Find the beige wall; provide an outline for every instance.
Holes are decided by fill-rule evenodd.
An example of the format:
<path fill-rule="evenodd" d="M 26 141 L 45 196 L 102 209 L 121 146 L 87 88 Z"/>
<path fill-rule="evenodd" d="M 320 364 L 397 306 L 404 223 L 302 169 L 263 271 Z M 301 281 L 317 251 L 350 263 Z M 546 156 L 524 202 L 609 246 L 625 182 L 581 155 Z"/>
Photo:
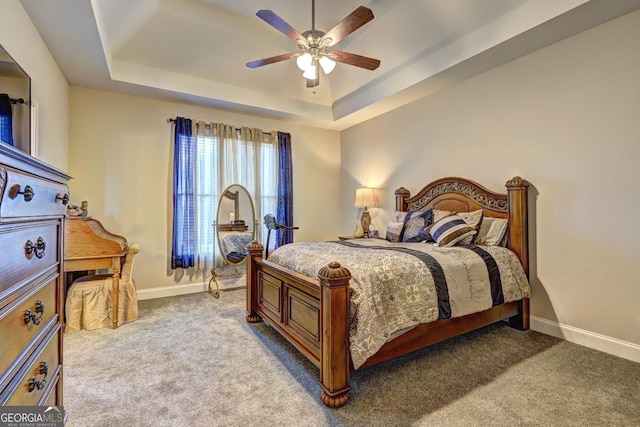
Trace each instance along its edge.
<path fill-rule="evenodd" d="M 68 97 L 69 87 L 66 80 L 30 19 L 18 1 L 1 1 L 0 6 L 0 43 L 30 76 L 32 81 L 32 99 L 38 110 L 38 158 L 62 170 L 67 170 L 68 130 L 69 122 Z"/>
<path fill-rule="evenodd" d="M 90 215 L 100 220 L 109 231 L 126 236 L 129 241 L 140 243 L 142 250 L 136 259 L 135 274 L 137 286 L 143 297 L 157 296 L 199 290 L 208 282 L 208 277 L 176 274 L 169 268 L 171 245 L 172 171 L 172 127 L 166 119 L 178 116 L 291 133 L 294 171 L 294 222 L 300 229 L 294 233 L 295 240 L 319 240 L 335 238 L 339 230 L 340 158 L 339 133 L 209 109 L 72 86 L 70 93 L 70 143 L 69 172 L 74 178 L 71 183 L 72 202 L 79 204 L 81 200 L 88 200 Z"/>
<path fill-rule="evenodd" d="M 381 188 L 384 209 L 376 209 L 374 223 L 383 227 L 393 206 L 393 190 L 402 185 L 415 193 L 427 182 L 443 176 L 466 176 L 494 190 L 504 190 L 503 183 L 517 174 L 532 182 L 532 312 L 538 330 L 552 329 L 565 335 L 576 334 L 576 340 L 597 341 L 601 346 L 619 345 L 640 361 L 640 230 L 633 215 L 640 210 L 637 184 L 640 180 L 640 54 L 640 12 L 635 12 L 490 71 L 342 133 L 343 201 L 343 231 L 350 231 L 353 225 L 353 208 L 347 203 L 357 185 L 370 184 Z"/>

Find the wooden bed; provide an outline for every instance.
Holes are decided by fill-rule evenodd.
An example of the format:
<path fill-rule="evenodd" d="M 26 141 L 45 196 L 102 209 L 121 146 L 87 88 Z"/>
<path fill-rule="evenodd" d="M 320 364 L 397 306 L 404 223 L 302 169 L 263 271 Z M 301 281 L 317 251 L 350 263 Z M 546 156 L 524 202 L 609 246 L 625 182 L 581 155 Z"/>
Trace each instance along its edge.
<path fill-rule="evenodd" d="M 249 247 L 250 258 L 247 267 L 246 320 L 253 323 L 265 320 L 320 370 L 321 399 L 328 407 L 340 407 L 348 402 L 350 390 L 350 373 L 353 369 L 349 348 L 349 281 L 351 277 L 348 267 L 333 262 L 319 270 L 317 281 L 263 259 L 263 246 L 255 241 Z M 528 212 L 527 195 L 529 183 L 520 177 L 515 177 L 506 183 L 506 194 L 495 193 L 472 181 L 462 178 L 451 177 L 437 180 L 429 184 L 412 197 L 406 188 L 396 190 L 396 211 L 411 211 L 427 207 L 459 212 L 468 212 L 483 208 L 485 216 L 508 218 L 508 247 L 519 257 L 528 278 Z M 446 319 L 420 325 L 387 343 L 360 368 L 373 365 L 505 319 L 516 329 L 529 330 L 529 298 L 500 305 L 484 311 L 461 317 Z"/>

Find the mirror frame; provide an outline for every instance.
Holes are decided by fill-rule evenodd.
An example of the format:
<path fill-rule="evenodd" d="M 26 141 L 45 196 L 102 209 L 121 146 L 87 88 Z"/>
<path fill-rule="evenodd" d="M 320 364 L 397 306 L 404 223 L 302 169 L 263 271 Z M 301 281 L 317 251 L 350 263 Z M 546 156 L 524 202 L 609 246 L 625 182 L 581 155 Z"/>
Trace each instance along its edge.
<path fill-rule="evenodd" d="M 30 155 L 35 155 L 32 152 L 32 142 L 34 137 L 32 134 L 32 109 L 31 78 L 2 45 L 0 45 L 0 93 L 7 93 L 11 99 L 19 103 L 27 106 L 25 116 L 17 127 L 14 121 L 13 128 L 20 127 L 25 130 L 26 140 L 22 137 L 20 141 L 14 141 L 12 145 L 4 141 L 2 142 Z M 2 82 L 4 78 L 20 80 L 21 79 L 26 81 L 25 87 L 19 89 L 17 96 L 9 93 L 9 90 L 2 89 Z"/>
<path fill-rule="evenodd" d="M 250 193 L 245 187 L 239 184 L 231 184 L 223 190 L 218 200 L 218 205 L 215 222 L 217 245 L 220 251 L 221 256 L 228 265 L 235 266 L 239 266 L 246 262 L 248 256 L 245 256 L 240 262 L 233 262 L 228 259 L 227 255 L 223 250 L 219 235 L 219 227 L 221 223 L 219 220 L 222 205 L 221 201 L 225 198 L 233 199 L 227 196 L 228 193 L 233 194 L 230 190 L 232 188 L 238 188 L 239 192 L 238 191 L 239 197 L 242 191 L 247 197 L 252 214 L 251 223 L 245 222 L 246 225 L 251 227 L 252 240 L 255 240 L 256 232 L 256 223 L 257 223 L 254 203 Z M 235 212 L 238 211 L 239 200 L 235 199 Z"/>

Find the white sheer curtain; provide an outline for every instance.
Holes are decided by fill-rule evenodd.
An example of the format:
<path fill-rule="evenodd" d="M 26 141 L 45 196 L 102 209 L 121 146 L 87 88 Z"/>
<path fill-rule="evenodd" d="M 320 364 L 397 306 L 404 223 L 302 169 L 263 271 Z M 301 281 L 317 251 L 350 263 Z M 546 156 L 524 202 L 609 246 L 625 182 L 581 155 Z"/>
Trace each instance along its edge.
<path fill-rule="evenodd" d="M 213 226 L 216 216 L 220 194 L 228 185 L 239 184 L 246 188 L 253 200 L 255 212 L 255 218 L 258 223 L 256 239 L 263 242 L 264 228 L 262 217 L 267 213 L 275 213 L 277 200 L 277 149 L 276 136 L 271 133 L 266 133 L 259 129 L 242 127 L 238 129 L 232 125 L 217 123 L 205 123 L 201 121 L 195 124 L 194 134 L 197 142 L 196 164 L 194 165 L 195 183 L 195 216 L 197 236 L 196 241 L 196 269 L 206 274 L 213 266 L 213 249 L 216 244 Z M 223 260 L 216 248 L 216 266 L 223 266 Z"/>

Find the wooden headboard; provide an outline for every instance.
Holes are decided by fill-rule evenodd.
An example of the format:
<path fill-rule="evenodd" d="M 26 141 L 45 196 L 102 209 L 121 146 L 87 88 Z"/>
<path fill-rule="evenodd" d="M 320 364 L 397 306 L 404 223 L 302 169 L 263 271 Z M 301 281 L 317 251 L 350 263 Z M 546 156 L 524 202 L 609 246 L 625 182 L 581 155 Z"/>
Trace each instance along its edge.
<path fill-rule="evenodd" d="M 414 196 L 410 196 L 410 191 L 403 187 L 396 190 L 396 210 L 403 211 L 412 211 L 424 208 L 433 208 L 457 212 L 466 212 L 483 209 L 485 216 L 508 218 L 508 246 L 519 258 L 528 277 L 529 273 L 528 238 L 528 192 L 529 182 L 517 176 L 505 183 L 507 194 L 495 193 L 475 182 L 464 178 L 450 177 L 439 179 L 427 185 Z"/>

